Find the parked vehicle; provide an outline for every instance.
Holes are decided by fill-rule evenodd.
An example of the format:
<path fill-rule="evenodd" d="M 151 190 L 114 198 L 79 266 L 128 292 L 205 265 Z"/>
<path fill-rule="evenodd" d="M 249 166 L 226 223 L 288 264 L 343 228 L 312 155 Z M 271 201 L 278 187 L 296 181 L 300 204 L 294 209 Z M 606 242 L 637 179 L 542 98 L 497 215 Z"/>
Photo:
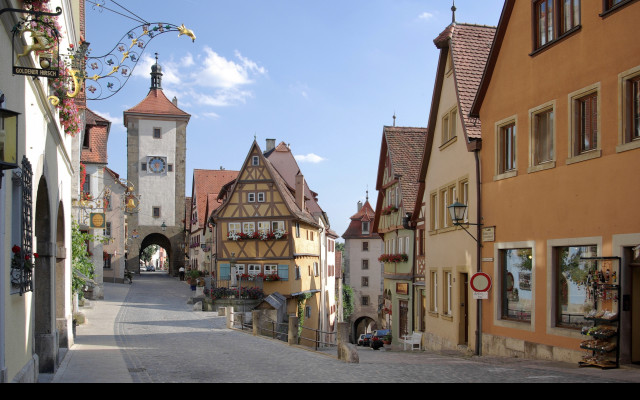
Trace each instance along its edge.
<path fill-rule="evenodd" d="M 373 334 L 370 333 L 366 334 L 361 334 L 357 342 L 357 346 L 369 346 L 369 345 L 372 335 Z"/>
<path fill-rule="evenodd" d="M 388 330 L 377 330 L 373 332 L 370 342 L 370 347 L 374 349 L 374 350 L 378 350 L 379 348 L 383 347 L 384 343 L 383 344 L 383 339 L 385 336 L 390 334 L 390 330 L 386 329 Z"/>
<path fill-rule="evenodd" d="M 146 269 L 149 273 L 151 270 L 151 272 L 155 271 L 155 267 L 152 265 L 148 265 Z"/>

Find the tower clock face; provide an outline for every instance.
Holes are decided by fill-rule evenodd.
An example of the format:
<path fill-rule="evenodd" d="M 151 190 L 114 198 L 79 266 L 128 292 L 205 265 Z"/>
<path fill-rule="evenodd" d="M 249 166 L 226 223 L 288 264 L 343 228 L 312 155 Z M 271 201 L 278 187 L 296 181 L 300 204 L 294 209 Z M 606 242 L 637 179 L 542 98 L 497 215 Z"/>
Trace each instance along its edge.
<path fill-rule="evenodd" d="M 153 157 L 151 158 L 150 158 L 148 163 L 150 172 L 153 173 L 158 174 L 166 172 L 166 166 L 167 164 L 165 159 L 160 157 Z"/>

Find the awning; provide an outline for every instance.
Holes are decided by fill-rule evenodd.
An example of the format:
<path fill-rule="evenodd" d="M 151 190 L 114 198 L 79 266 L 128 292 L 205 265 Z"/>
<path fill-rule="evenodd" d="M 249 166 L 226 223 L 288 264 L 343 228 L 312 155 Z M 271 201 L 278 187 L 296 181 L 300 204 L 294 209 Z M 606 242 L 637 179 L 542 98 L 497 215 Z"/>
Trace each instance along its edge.
<path fill-rule="evenodd" d="M 292 297 L 296 297 L 300 296 L 304 294 L 313 294 L 321 292 L 320 290 L 314 289 L 315 290 L 310 290 L 301 292 L 293 293 L 291 295 Z"/>

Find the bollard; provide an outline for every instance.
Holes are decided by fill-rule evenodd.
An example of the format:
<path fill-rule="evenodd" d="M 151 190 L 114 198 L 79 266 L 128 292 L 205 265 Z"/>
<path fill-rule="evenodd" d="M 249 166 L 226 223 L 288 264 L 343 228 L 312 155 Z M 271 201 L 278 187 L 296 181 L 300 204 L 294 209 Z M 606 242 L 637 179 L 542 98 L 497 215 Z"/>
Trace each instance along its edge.
<path fill-rule="evenodd" d="M 260 321 L 260 311 L 254 310 L 252 312 L 253 337 L 254 336 L 258 336 L 258 333 Z"/>
<path fill-rule="evenodd" d="M 227 329 L 231 329 L 233 326 L 233 307 L 226 307 L 226 313 Z"/>
<path fill-rule="evenodd" d="M 339 359 L 348 363 L 359 363 L 359 357 L 358 353 L 357 348 L 354 344 L 349 343 L 349 323 L 341 322 L 337 326 L 337 344 L 338 348 L 337 350 Z"/>
<path fill-rule="evenodd" d="M 290 317 L 289 315 L 288 336 L 288 344 L 291 345 L 297 345 L 298 343 L 298 326 L 299 320 L 297 316 L 291 315 Z"/>

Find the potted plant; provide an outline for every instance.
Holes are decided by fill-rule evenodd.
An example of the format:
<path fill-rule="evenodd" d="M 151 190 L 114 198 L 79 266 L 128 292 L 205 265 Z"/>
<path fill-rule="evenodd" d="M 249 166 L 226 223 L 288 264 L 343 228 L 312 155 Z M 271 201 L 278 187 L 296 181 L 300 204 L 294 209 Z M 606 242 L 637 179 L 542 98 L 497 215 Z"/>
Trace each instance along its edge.
<path fill-rule="evenodd" d="M 189 273 L 189 283 L 191 287 L 191 290 L 195 291 L 196 289 L 198 279 L 200 276 L 200 274 L 198 270 L 191 270 Z"/>
<path fill-rule="evenodd" d="M 384 345 L 390 345 L 392 341 L 392 336 L 389 332 L 389 334 L 385 335 L 382 340 Z"/>

